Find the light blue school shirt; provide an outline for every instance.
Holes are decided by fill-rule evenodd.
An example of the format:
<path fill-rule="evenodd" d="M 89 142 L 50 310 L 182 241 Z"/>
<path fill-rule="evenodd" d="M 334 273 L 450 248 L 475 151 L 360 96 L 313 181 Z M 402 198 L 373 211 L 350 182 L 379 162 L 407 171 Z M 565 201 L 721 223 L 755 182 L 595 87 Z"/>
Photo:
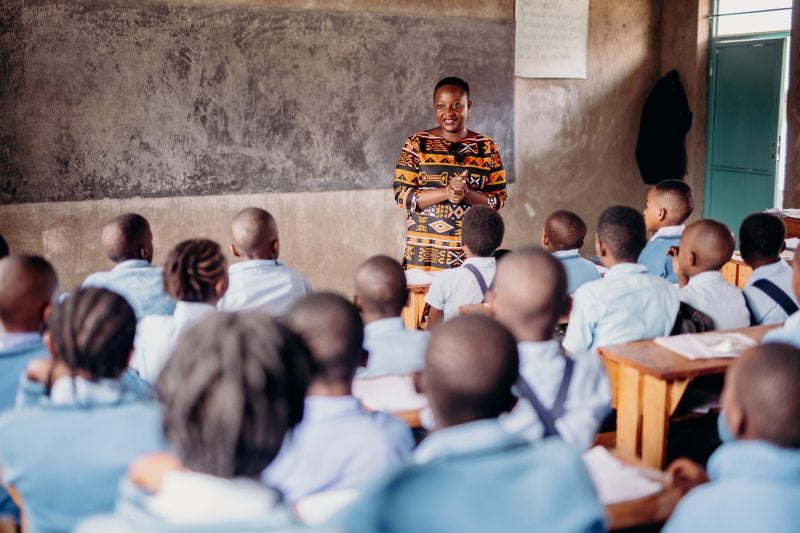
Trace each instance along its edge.
<path fill-rule="evenodd" d="M 786 321 L 783 327 L 769 331 L 762 339 L 761 343 L 776 342 L 788 344 L 800 349 L 800 310 L 790 316 Z"/>
<path fill-rule="evenodd" d="M 8 410 L 14 407 L 17 390 L 20 379 L 26 372 L 28 364 L 31 360 L 50 356 L 43 343 L 41 335 L 37 333 L 0 333 L 0 412 Z"/>
<path fill-rule="evenodd" d="M 415 444 L 412 434 L 406 423 L 385 413 L 379 412 L 367 412 L 359 400 L 352 396 L 325 397 L 321 396 L 308 396 L 305 401 L 303 420 L 285 439 L 279 455 L 262 473 L 262 482 L 281 491 L 288 502 L 293 503 L 306 495 L 334 490 L 359 489 L 382 474 L 387 468 L 407 458 Z"/>
<path fill-rule="evenodd" d="M 664 533 L 693 531 L 731 533 L 744 532 L 796 533 L 800 528 L 800 449 L 782 448 L 767 442 L 749 440 L 723 444 L 711 457 L 708 464 L 708 474 L 711 481 L 692 490 L 681 500 L 664 529 Z"/>
<path fill-rule="evenodd" d="M 414 456 L 414 464 L 393 469 L 365 490 L 357 500 L 334 519 L 333 523 L 355 533 L 366 532 L 456 531 L 461 532 L 501 531 L 507 533 L 539 531 L 558 532 L 604 531 L 604 514 L 586 470 L 577 452 L 558 438 L 549 438 L 533 444 L 504 430 L 496 419 L 472 422 L 435 431 L 422 442 Z"/>
<path fill-rule="evenodd" d="M 573 372 L 564 405 L 564 414 L 555 421 L 556 428 L 563 439 L 580 451 L 588 449 L 592 445 L 597 429 L 610 411 L 611 396 L 609 383 L 603 363 L 597 354 L 584 351 L 569 355 L 574 361 Z M 522 342 L 517 345 L 520 359 L 520 373 L 547 409 L 551 408 L 556 398 L 564 373 L 566 363 L 560 343 L 554 339 L 542 342 Z M 545 431 L 544 425 L 527 399 L 520 397 L 513 411 L 500 419 L 505 429 L 533 441 L 543 439 Z"/>
<path fill-rule="evenodd" d="M 165 292 L 163 283 L 162 268 L 151 265 L 148 261 L 141 259 L 133 259 L 120 262 L 111 271 L 99 272 L 88 275 L 81 287 L 96 287 L 108 289 L 124 297 L 132 307 L 138 320 L 148 315 L 172 315 L 176 302 Z"/>
<path fill-rule="evenodd" d="M 566 271 L 568 284 L 568 293 L 572 294 L 581 286 L 587 282 L 600 279 L 601 277 L 594 263 L 581 257 L 578 249 L 571 249 L 552 252 L 552 255 L 558 259 L 562 264 Z"/>
<path fill-rule="evenodd" d="M 78 398 L 78 403 L 57 403 L 43 399 L 35 406 L 8 412 L 0 416 L 0 464 L 4 483 L 16 487 L 22 499 L 30 533 L 71 531 L 80 519 L 93 514 L 113 511 L 119 482 L 131 461 L 141 455 L 163 449 L 160 408 L 154 401 L 142 401 L 135 393 L 125 390 L 116 395 L 111 391 L 98 391 L 104 384 L 92 384 L 87 386 L 96 402 Z M 98 401 L 104 397 L 114 397 L 116 401 Z"/>
<path fill-rule="evenodd" d="M 672 257 L 667 254 L 669 249 L 674 246 L 679 246 L 682 233 L 686 226 L 683 225 L 660 228 L 650 240 L 640 254 L 638 259 L 638 263 L 645 266 L 650 274 L 663 278 L 673 284 L 679 282 L 673 268 Z"/>
<path fill-rule="evenodd" d="M 361 378 L 374 377 L 386 375 L 401 375 L 408 374 L 424 369 L 425 352 L 430 335 L 427 331 L 407 329 L 401 317 L 393 317 L 373 321 L 365 325 L 364 332 L 364 348 L 368 353 L 367 367 L 358 369 L 357 377 Z"/>
<path fill-rule="evenodd" d="M 305 276 L 301 272 L 287 268 L 284 263 L 278 260 L 259 260 L 244 261 L 230 265 L 228 270 L 229 286 L 224 296 L 218 303 L 219 310 L 231 312 L 247 309 L 261 309 L 274 316 L 283 316 L 292 304 L 306 295 L 312 292 L 311 287 Z"/>
<path fill-rule="evenodd" d="M 754 270 L 745 285 L 743 291 L 751 317 L 752 325 L 763 325 L 784 323 L 789 317 L 780 305 L 763 291 L 752 285 L 759 279 L 767 279 L 777 286 L 798 305 L 800 305 L 793 290 L 792 283 L 793 270 L 791 266 L 782 259 L 774 263 L 762 266 Z"/>
<path fill-rule="evenodd" d="M 680 303 L 677 290 L 664 279 L 647 274 L 645 266 L 631 263 L 613 265 L 603 279 L 587 283 L 578 289 L 573 296 L 573 305 L 563 345 L 568 351 L 575 353 L 603 346 L 669 335 L 675 323 Z"/>

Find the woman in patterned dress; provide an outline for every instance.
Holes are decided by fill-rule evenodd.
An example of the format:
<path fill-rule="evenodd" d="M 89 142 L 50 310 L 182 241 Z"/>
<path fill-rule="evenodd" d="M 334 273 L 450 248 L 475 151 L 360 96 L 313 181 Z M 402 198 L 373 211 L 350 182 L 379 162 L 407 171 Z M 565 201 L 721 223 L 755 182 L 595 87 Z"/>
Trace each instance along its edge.
<path fill-rule="evenodd" d="M 416 268 L 433 271 L 460 266 L 464 258 L 461 242 L 461 221 L 466 210 L 473 205 L 486 205 L 499 210 L 506 200 L 506 178 L 496 143 L 492 138 L 470 131 L 467 127 L 467 118 L 472 105 L 468 84 L 459 78 L 446 77 L 436 85 L 434 95 L 434 110 L 438 127 L 412 134 L 406 141 L 397 161 L 393 186 L 395 198 L 399 206 L 407 210 L 407 236 L 403 262 L 405 268 Z"/>

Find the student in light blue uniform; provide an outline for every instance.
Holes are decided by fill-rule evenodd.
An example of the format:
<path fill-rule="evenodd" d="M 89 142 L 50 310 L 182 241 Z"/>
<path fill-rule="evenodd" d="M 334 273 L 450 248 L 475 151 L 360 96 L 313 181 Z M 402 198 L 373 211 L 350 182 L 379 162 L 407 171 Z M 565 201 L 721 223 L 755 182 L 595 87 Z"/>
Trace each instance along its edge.
<path fill-rule="evenodd" d="M 543 250 L 531 248 L 515 252 L 499 264 L 494 288 L 489 294 L 489 301 L 495 317 L 513 333 L 518 342 L 517 346 L 520 360 L 520 379 L 515 390 L 519 400 L 515 409 L 501 420 L 505 428 L 533 441 L 558 434 L 579 450 L 586 450 L 592 445 L 596 431 L 609 412 L 611 397 L 609 383 L 603 363 L 597 355 L 586 351 L 568 354 L 553 336 L 557 322 L 568 306 L 567 282 L 565 272 L 560 262 Z"/>
<path fill-rule="evenodd" d="M 573 305 L 563 345 L 569 351 L 575 353 L 608 345 L 669 335 L 675 323 L 679 306 L 679 300 L 676 289 L 666 280 L 647 274 L 645 267 L 635 262 L 646 240 L 643 216 L 631 207 L 613 206 L 604 211 L 598 222 L 596 245 L 598 255 L 609 270 L 603 279 L 585 284 L 573 296 Z"/>
<path fill-rule="evenodd" d="M 362 378 L 389 375 L 405 375 L 421 370 L 424 365 L 424 354 L 430 334 L 424 330 L 407 330 L 401 316 L 401 312 L 408 299 L 408 294 L 405 275 L 401 264 L 390 257 L 379 255 L 366 260 L 359 268 L 355 276 L 355 292 L 354 303 L 361 313 L 365 323 L 364 332 L 364 348 L 368 354 L 367 365 L 358 369 L 357 377 Z"/>
<path fill-rule="evenodd" d="M 311 292 L 311 287 L 305 276 L 300 272 L 289 268 L 278 259 L 280 250 L 278 228 L 274 217 L 268 212 L 260 208 L 249 207 L 236 214 L 232 222 L 232 234 L 233 240 L 230 249 L 233 256 L 245 260 L 232 264 L 229 269 L 230 286 L 218 304 L 219 310 L 232 312 L 244 309 L 261 309 L 274 316 L 283 316 L 293 303 Z"/>
<path fill-rule="evenodd" d="M 169 252 L 165 262 L 164 285 L 168 293 L 178 301 L 173 315 L 153 315 L 146 317 L 139 322 L 135 342 L 135 350 L 130 366 L 137 371 L 142 378 L 154 384 L 162 368 L 181 335 L 196 323 L 206 316 L 217 312 L 216 305 L 228 287 L 227 262 L 218 244 L 208 239 L 192 239 L 180 243 Z"/>
<path fill-rule="evenodd" d="M 787 318 L 783 327 L 769 331 L 762 339 L 762 343 L 773 342 L 779 342 L 789 344 L 794 346 L 800 349 L 800 310 Z M 791 264 L 792 272 L 792 291 L 796 298 L 800 292 L 800 254 L 795 254 Z"/>
<path fill-rule="evenodd" d="M 545 221 L 541 239 L 542 247 L 549 252 L 561 262 L 566 272 L 568 284 L 568 294 L 572 294 L 586 282 L 597 280 L 601 277 L 594 264 L 580 256 L 580 249 L 583 245 L 587 230 L 585 222 L 575 213 L 563 209 L 550 214 Z"/>
<path fill-rule="evenodd" d="M 709 459 L 707 476 L 700 466 L 684 459 L 675 462 L 668 470 L 677 483 L 686 487 L 697 486 L 681 500 L 665 528 L 664 532 L 702 531 L 706 533 L 722 532 L 729 533 L 763 531 L 772 533 L 797 532 L 800 520 L 800 349 L 782 344 L 764 344 L 746 351 L 728 372 L 722 398 L 726 425 L 735 439 L 722 445 Z"/>
<path fill-rule="evenodd" d="M 151 265 L 153 257 L 153 237 L 148 221 L 140 215 L 131 213 L 118 216 L 105 225 L 101 234 L 101 245 L 105 255 L 117 265 L 110 271 L 93 273 L 83 282 L 83 287 L 100 287 L 109 289 L 123 296 L 133 308 L 138 320 L 149 315 L 169 315 L 174 311 L 175 301 L 165 291 L 162 278 L 162 268 Z"/>
<path fill-rule="evenodd" d="M 509 533 L 528 531 L 568 532 L 604 531 L 603 511 L 588 475 L 577 452 L 558 438 L 549 438 L 533 444 L 504 430 L 496 418 L 512 408 L 516 400 L 511 390 L 518 376 L 519 361 L 514 337 L 498 323 L 485 316 L 464 316 L 448 321 L 433 332 L 426 356 L 426 366 L 420 381 L 428 398 L 436 423 L 436 430 L 423 441 L 415 452 L 413 463 L 392 470 L 364 491 L 354 503 L 334 519 L 333 523 L 353 532 L 457 531 L 462 532 L 504 531 Z"/>
<path fill-rule="evenodd" d="M 751 316 L 752 325 L 762 325 L 784 323 L 789 316 L 798 311 L 798 300 L 792 288 L 792 268 L 779 256 L 784 248 L 785 226 L 778 216 L 767 213 L 755 213 L 745 218 L 740 227 L 740 251 L 743 259 L 753 270 L 743 290 Z"/>
<path fill-rule="evenodd" d="M 234 314 L 222 313 L 209 316 L 187 333 L 166 365 L 159 379 L 158 390 L 164 409 L 164 433 L 174 452 L 148 455 L 136 460 L 122 486 L 114 514 L 90 518 L 78 527 L 78 533 L 135 532 L 235 532 L 292 531 L 300 529 L 278 491 L 259 482 L 257 477 L 277 454 L 284 436 L 303 416 L 303 398 L 309 378 L 310 356 L 298 337 L 258 310 Z"/>
<path fill-rule="evenodd" d="M 649 273 L 665 279 L 674 284 L 679 281 L 673 270 L 672 257 L 668 254 L 671 248 L 679 245 L 681 235 L 685 227 L 684 223 L 692 213 L 694 207 L 692 190 L 687 184 L 680 180 L 670 179 L 661 182 L 651 188 L 647 194 L 646 205 L 644 212 L 645 223 L 648 232 L 654 232 L 653 236 L 638 256 L 638 263 L 645 266 Z"/>
<path fill-rule="evenodd" d="M 287 323 L 308 345 L 313 357 L 312 379 L 309 385 L 302 422 L 287 437 L 279 455 L 265 471 L 261 478 L 265 483 L 279 489 L 290 504 L 309 494 L 336 490 L 360 489 L 385 471 L 388 467 L 405 459 L 414 447 L 413 435 L 405 423 L 385 413 L 367 411 L 351 393 L 353 376 L 363 357 L 363 323 L 356 308 L 340 296 L 327 292 L 308 296 L 294 305 L 287 314 Z"/>
<path fill-rule="evenodd" d="M 74 293 L 63 303 L 54 307 L 48 323 L 49 337 L 45 340 L 53 359 L 36 359 L 29 364 L 23 386 L 23 407 L 0 416 L 0 466 L 4 484 L 13 487 L 20 494 L 29 529 L 32 533 L 68 531 L 83 517 L 112 509 L 118 484 L 132 459 L 141 454 L 161 449 L 160 415 L 152 390 L 131 375 L 121 380 L 129 359 L 136 325 L 135 313 L 122 297 L 105 289 L 87 288 Z"/>
<path fill-rule="evenodd" d="M 57 275 L 51 265 L 42 257 L 25 255 L 16 255 L 0 260 L 0 335 L 0 412 L 8 411 L 14 406 L 19 381 L 31 360 L 49 355 L 42 341 L 41 333 L 44 326 L 44 318 L 49 309 L 58 285 Z M 19 519 L 19 510 L 5 490 L 0 487 L 0 516 L 12 516 Z"/>

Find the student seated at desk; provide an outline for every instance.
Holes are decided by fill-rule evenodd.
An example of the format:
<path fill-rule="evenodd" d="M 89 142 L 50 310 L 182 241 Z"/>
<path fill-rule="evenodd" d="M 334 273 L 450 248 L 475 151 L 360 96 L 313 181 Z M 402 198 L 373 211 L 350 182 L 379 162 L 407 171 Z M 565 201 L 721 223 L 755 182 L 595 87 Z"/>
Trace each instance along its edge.
<path fill-rule="evenodd" d="M 462 316 L 447 322 L 433 332 L 426 354 L 426 365 L 418 383 L 428 398 L 436 423 L 436 430 L 425 439 L 414 453 L 413 463 L 396 468 L 366 489 L 354 503 L 334 519 L 333 523 L 355 533 L 364 532 L 456 531 L 463 532 L 501 531 L 506 532 L 541 531 L 604 531 L 603 512 L 587 472 L 577 452 L 558 438 L 549 438 L 533 443 L 506 431 L 497 418 L 512 409 L 516 401 L 512 388 L 517 379 L 519 370 L 516 342 L 510 332 L 486 316 Z"/>
<path fill-rule="evenodd" d="M 281 491 L 288 502 L 292 503 L 305 496 L 320 492 L 349 489 L 360 489 L 393 464 L 405 459 L 415 445 L 410 429 L 401 421 L 383 412 L 367 412 L 359 400 L 352 396 L 352 380 L 365 355 L 363 344 L 364 326 L 356 308 L 342 297 L 329 293 L 320 293 L 305 297 L 290 308 L 286 322 L 306 343 L 312 355 L 312 376 L 305 401 L 303 420 L 286 438 L 277 459 L 263 472 L 262 480 Z"/>
<path fill-rule="evenodd" d="M 580 286 L 589 281 L 600 279 L 600 275 L 594 264 L 580 256 L 580 249 L 583 245 L 587 230 L 585 222 L 575 213 L 564 210 L 552 212 L 546 219 L 541 239 L 542 248 L 554 255 L 562 264 L 566 272 L 568 284 L 568 294 L 573 294 Z"/>
<path fill-rule="evenodd" d="M 644 215 L 647 232 L 655 232 L 638 257 L 638 263 L 645 266 L 649 273 L 666 279 L 671 283 L 677 283 L 678 279 L 673 270 L 672 258 L 668 254 L 671 247 L 678 246 L 684 227 L 684 222 L 691 214 L 694 207 L 692 190 L 687 184 L 680 180 L 670 179 L 661 182 L 651 188 L 647 195 Z"/>
<path fill-rule="evenodd" d="M 406 282 L 405 272 L 399 262 L 387 256 L 379 255 L 366 260 L 358 269 L 355 276 L 355 293 L 354 302 L 364 321 L 364 348 L 368 353 L 367 367 L 358 368 L 357 377 L 372 377 L 384 375 L 409 374 L 421 370 L 424 365 L 424 354 L 429 336 L 427 331 L 406 329 L 400 314 L 409 297 Z"/>
<path fill-rule="evenodd" d="M 122 486 L 114 514 L 93 517 L 79 524 L 78 533 L 154 533 L 299 531 L 298 526 L 276 490 L 259 482 L 257 477 L 277 454 L 284 436 L 303 417 L 303 398 L 309 375 L 309 355 L 299 338 L 261 312 L 250 311 L 234 314 L 221 313 L 207 317 L 184 336 L 161 374 L 157 385 L 164 412 L 164 434 L 174 452 L 145 455 L 134 461 Z"/>
<path fill-rule="evenodd" d="M 217 311 L 216 304 L 227 288 L 227 263 L 217 243 L 206 239 L 195 239 L 181 242 L 170 251 L 165 262 L 163 280 L 167 292 L 178 301 L 173 316 L 152 315 L 141 320 L 137 329 L 134 354 L 130 365 L 149 383 L 154 383 L 181 334 L 207 315 Z"/>
<path fill-rule="evenodd" d="M 670 465 L 668 472 L 678 486 L 695 487 L 681 500 L 665 528 L 665 532 L 701 531 L 706 533 L 721 532 L 729 533 L 762 531 L 771 533 L 796 532 L 800 524 L 800 350 L 788 345 L 771 343 L 758 346 L 747 351 L 728 371 L 722 397 L 724 422 L 736 440 L 724 443 L 709 459 L 707 473 L 699 466 L 684 458 Z"/>
<path fill-rule="evenodd" d="M 56 291 L 58 283 L 57 275 L 51 265 L 42 257 L 26 255 L 14 255 L 0 260 L 0 336 L 0 412 L 13 409 L 20 378 L 32 359 L 50 356 L 43 343 L 41 333 L 44 329 L 45 317 L 49 312 L 52 299 Z M 0 516 L 12 516 L 19 519 L 19 511 L 5 490 L 0 487 Z"/>
<path fill-rule="evenodd" d="M 706 314 L 712 319 L 715 329 L 722 330 L 748 327 L 750 323 L 750 315 L 741 290 L 723 280 L 721 270 L 724 265 L 729 261 L 734 249 L 735 241 L 729 228 L 720 222 L 708 219 L 693 223 L 686 228 L 680 240 L 680 246 L 676 251 L 675 270 L 679 280 L 678 294 L 681 301 Z"/>
<path fill-rule="evenodd" d="M 501 419 L 505 428 L 518 433 L 531 440 L 557 435 L 580 450 L 588 449 L 591 445 L 598 427 L 610 410 L 611 393 L 604 366 L 599 357 L 587 351 L 567 354 L 558 340 L 553 338 L 556 324 L 568 305 L 566 273 L 560 262 L 543 250 L 527 249 L 516 252 L 499 263 L 494 289 L 489 292 L 489 302 L 496 319 L 508 328 L 515 335 L 520 360 L 519 379 L 515 390 L 520 399 L 512 412 Z"/>
<path fill-rule="evenodd" d="M 639 212 L 629 207 L 613 206 L 603 212 L 598 222 L 596 242 L 597 255 L 609 270 L 603 279 L 586 283 L 573 294 L 573 305 L 563 345 L 568 351 L 576 353 L 602 346 L 669 335 L 675 323 L 680 303 L 675 289 L 664 279 L 648 274 L 645 266 L 635 262 L 646 242 L 644 219 Z"/>
<path fill-rule="evenodd" d="M 743 290 L 751 316 L 751 324 L 756 325 L 776 324 L 785 322 L 789 316 L 798 311 L 798 301 L 792 289 L 792 268 L 779 257 L 785 246 L 785 226 L 779 217 L 768 213 L 755 213 L 745 218 L 741 225 L 739 237 L 742 258 L 753 270 Z"/>
<path fill-rule="evenodd" d="M 228 269 L 229 285 L 228 289 L 217 305 L 221 311 L 236 311 L 244 309 L 261 309 L 274 316 L 282 316 L 293 303 L 312 291 L 309 283 L 301 272 L 290 269 L 278 259 L 280 249 L 277 224 L 273 216 L 262 208 L 249 207 L 236 214 L 232 223 L 232 233 L 233 241 L 229 249 L 233 255 L 244 260 L 233 264 Z"/>
<path fill-rule="evenodd" d="M 152 388 L 127 370 L 136 327 L 135 313 L 124 298 L 106 289 L 86 288 L 74 293 L 61 304 L 55 305 L 49 319 L 45 342 L 53 358 L 32 360 L 20 387 L 21 407 L 0 416 L 0 466 L 4 484 L 13 488 L 20 496 L 30 533 L 70 531 L 79 520 L 94 513 L 109 512 L 113 509 L 117 487 L 130 462 L 139 455 L 162 449 L 161 418 Z"/>
<path fill-rule="evenodd" d="M 481 303 L 485 300 L 486 291 L 493 281 L 496 267 L 496 260 L 492 254 L 502 243 L 504 232 L 504 223 L 500 214 L 493 209 L 485 206 L 473 206 L 464 214 L 461 237 L 466 259 L 460 267 L 439 272 L 434 276 L 425 299 L 430 308 L 428 316 L 428 328 L 430 329 L 442 322 L 458 316 L 461 305 Z"/>
<path fill-rule="evenodd" d="M 779 342 L 789 344 L 794 346 L 800 349 L 800 310 L 788 317 L 783 327 L 769 331 L 762 339 L 762 343 L 773 342 Z M 792 291 L 797 298 L 800 298 L 800 254 L 795 253 L 791 264 L 792 272 Z"/>
<path fill-rule="evenodd" d="M 153 237 L 148 221 L 140 215 L 133 213 L 127 213 L 114 218 L 103 227 L 101 234 L 101 247 L 108 258 L 117 265 L 110 271 L 94 273 L 88 276 L 81 286 L 86 287 L 102 287 L 113 291 L 123 296 L 133 308 L 139 320 L 148 315 L 169 315 L 173 313 L 176 301 L 165 292 L 161 267 L 152 266 L 153 252 Z"/>

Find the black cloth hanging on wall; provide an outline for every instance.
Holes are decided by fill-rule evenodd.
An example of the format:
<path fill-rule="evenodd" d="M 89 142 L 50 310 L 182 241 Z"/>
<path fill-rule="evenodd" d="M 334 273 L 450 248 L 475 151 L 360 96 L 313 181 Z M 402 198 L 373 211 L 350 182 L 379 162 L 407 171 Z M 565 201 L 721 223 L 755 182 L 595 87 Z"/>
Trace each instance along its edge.
<path fill-rule="evenodd" d="M 692 124 L 692 113 L 689 108 L 686 93 L 680 81 L 678 71 L 673 70 L 658 80 L 643 107 L 636 150 L 636 157 L 642 178 L 645 183 L 653 185 L 667 179 L 682 179 L 686 173 L 687 159 L 685 144 L 685 136 Z"/>

